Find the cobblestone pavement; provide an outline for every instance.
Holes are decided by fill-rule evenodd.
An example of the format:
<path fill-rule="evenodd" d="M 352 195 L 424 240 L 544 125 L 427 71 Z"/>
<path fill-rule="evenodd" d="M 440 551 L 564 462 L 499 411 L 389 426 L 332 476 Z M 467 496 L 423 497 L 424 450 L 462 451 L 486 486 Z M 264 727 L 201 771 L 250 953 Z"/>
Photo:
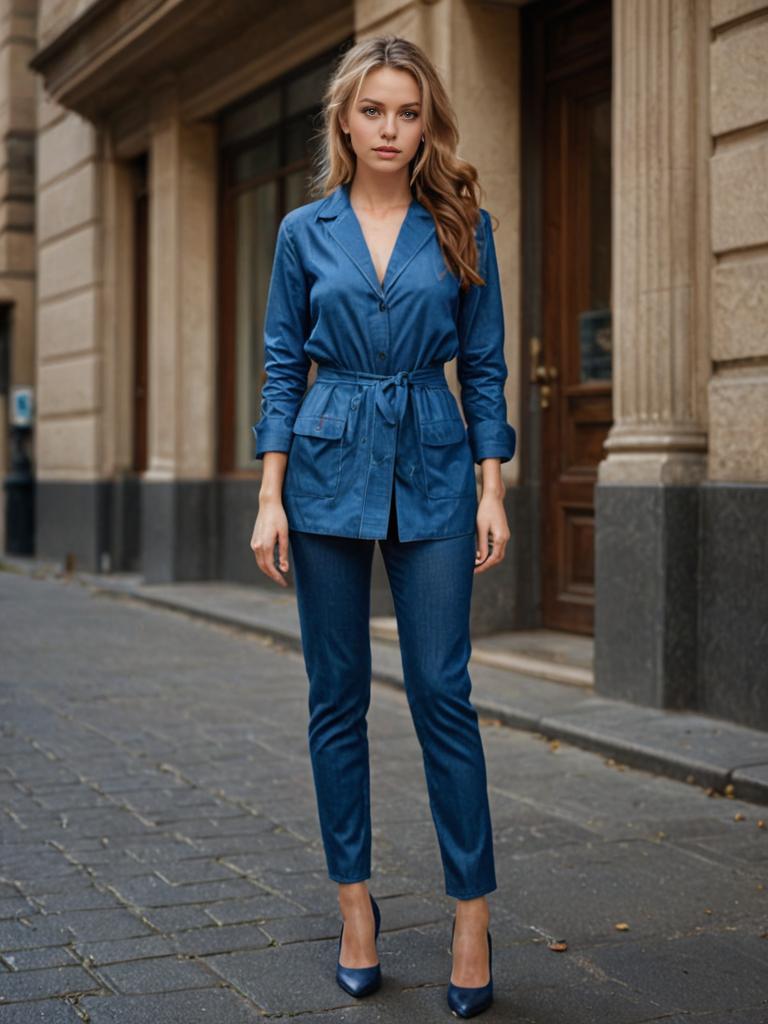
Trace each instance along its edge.
<path fill-rule="evenodd" d="M 313 1022 L 429 1022 L 453 1019 L 446 1004 L 452 900 L 446 896 L 418 747 L 404 693 L 375 685 L 369 718 L 374 836 L 373 892 L 383 909 L 379 951 L 385 983 L 376 995 L 357 1002 L 336 986 L 334 974 L 340 922 L 335 884 L 326 877 L 306 741 L 306 681 L 301 656 L 230 628 L 204 624 L 180 614 L 90 592 L 83 584 L 0 572 L 0 1024 L 177 1024 L 242 1024 L 273 1016 Z M 490 896 L 496 1000 L 482 1020 L 526 1024 L 638 1024 L 649 1021 L 766 1024 L 768 1012 L 768 829 L 759 827 L 767 808 L 705 794 L 703 789 L 618 766 L 595 754 L 483 720 L 500 887 Z"/>

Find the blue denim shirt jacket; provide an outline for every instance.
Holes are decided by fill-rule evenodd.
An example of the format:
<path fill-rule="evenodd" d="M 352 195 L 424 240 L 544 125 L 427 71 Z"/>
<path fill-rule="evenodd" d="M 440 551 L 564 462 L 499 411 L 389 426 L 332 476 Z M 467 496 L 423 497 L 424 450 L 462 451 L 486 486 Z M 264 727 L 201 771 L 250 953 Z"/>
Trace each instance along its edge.
<path fill-rule="evenodd" d="M 265 315 L 265 380 L 259 419 L 253 426 L 256 460 L 269 450 L 288 453 L 282 496 L 289 529 L 356 538 L 386 538 L 393 485 L 395 489 L 399 538 L 406 541 L 455 536 L 475 531 L 478 500 L 475 464 L 491 456 L 507 462 L 515 454 L 516 431 L 507 421 L 505 396 L 504 324 L 498 267 L 489 213 L 483 209 L 476 231 L 479 253 L 478 271 L 486 282 L 461 293 L 456 275 L 446 266 L 431 213 L 413 197 L 380 285 L 346 182 L 325 197 L 289 211 L 280 222 Z M 455 357 L 465 423 L 442 366 Z M 311 358 L 318 364 L 315 380 L 306 390 Z"/>

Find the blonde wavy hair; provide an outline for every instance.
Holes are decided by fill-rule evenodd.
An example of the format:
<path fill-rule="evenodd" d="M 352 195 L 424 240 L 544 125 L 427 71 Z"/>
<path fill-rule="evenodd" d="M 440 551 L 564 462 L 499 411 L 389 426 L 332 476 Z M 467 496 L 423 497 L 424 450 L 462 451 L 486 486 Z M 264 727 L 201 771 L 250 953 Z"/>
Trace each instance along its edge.
<path fill-rule="evenodd" d="M 356 155 L 340 124 L 340 116 L 348 111 L 359 95 L 365 75 L 370 71 L 384 66 L 411 72 L 419 87 L 425 138 L 410 164 L 410 186 L 415 197 L 433 216 L 438 240 L 447 263 L 458 278 L 461 290 L 466 291 L 471 284 L 486 284 L 477 271 L 478 254 L 475 233 L 480 217 L 482 191 L 475 166 L 455 155 L 459 137 L 456 116 L 436 68 L 421 48 L 406 39 L 393 35 L 382 35 L 360 41 L 344 52 L 337 62 L 323 96 L 319 147 L 315 173 L 310 176 L 310 190 L 313 195 L 326 196 L 338 186 L 352 180 L 356 169 Z"/>

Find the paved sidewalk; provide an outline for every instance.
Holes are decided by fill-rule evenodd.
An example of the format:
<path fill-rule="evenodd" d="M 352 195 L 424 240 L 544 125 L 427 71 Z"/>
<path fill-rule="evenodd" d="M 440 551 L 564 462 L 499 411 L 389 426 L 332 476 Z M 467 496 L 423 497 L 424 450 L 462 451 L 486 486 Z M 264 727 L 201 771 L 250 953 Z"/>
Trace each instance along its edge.
<path fill-rule="evenodd" d="M 397 649 L 376 644 L 376 675 L 389 674 L 390 685 L 374 685 L 369 719 L 375 859 L 370 887 L 383 909 L 379 951 L 385 980 L 381 991 L 360 1003 L 335 986 L 334 971 L 339 925 L 335 884 L 326 878 L 306 742 L 306 677 L 296 641 L 278 617 L 291 615 L 289 595 L 252 594 L 263 605 L 257 633 L 248 588 L 186 592 L 195 615 L 149 605 L 125 592 L 118 601 L 81 579 L 53 579 L 0 571 L 0 1024 L 146 1024 L 237 1024 L 284 1016 L 303 1022 L 428 1022 L 452 1019 L 445 1000 L 452 900 L 446 898 L 419 750 L 402 687 L 397 687 Z M 496 1001 L 481 1020 L 525 1024 L 766 1023 L 768 1010 L 768 829 L 760 826 L 764 808 L 614 762 L 570 743 L 550 741 L 533 727 L 544 721 L 533 702 L 520 730 L 499 725 L 502 712 L 482 717 L 500 889 L 490 895 Z M 567 692 L 571 710 L 553 698 L 550 719 L 575 721 L 589 706 L 574 688 L 535 683 Z M 490 677 L 509 675 L 479 667 L 475 687 L 491 702 Z"/>
<path fill-rule="evenodd" d="M 768 805 L 768 733 L 694 712 L 655 709 L 595 695 L 590 689 L 529 676 L 503 668 L 492 667 L 473 657 L 470 665 L 473 684 L 473 701 L 480 712 L 510 726 L 525 729 L 612 757 L 623 764 L 664 775 L 756 803 Z M 253 586 L 214 582 L 145 585 L 138 575 L 76 574 L 85 586 L 113 594 L 130 595 L 157 606 L 181 611 L 215 622 L 234 626 L 301 651 L 298 612 L 294 592 L 273 585 Z M 392 641 L 374 638 L 371 645 L 374 678 L 402 690 L 403 683 L 399 649 Z M 34 560 L 10 560 L 22 572 L 36 571 Z M 44 575 L 56 575 L 59 566 L 39 564 L 37 571 Z M 483 648 L 482 638 L 474 642 L 476 652 Z M 498 649 L 489 644 L 487 649 L 498 655 Z"/>

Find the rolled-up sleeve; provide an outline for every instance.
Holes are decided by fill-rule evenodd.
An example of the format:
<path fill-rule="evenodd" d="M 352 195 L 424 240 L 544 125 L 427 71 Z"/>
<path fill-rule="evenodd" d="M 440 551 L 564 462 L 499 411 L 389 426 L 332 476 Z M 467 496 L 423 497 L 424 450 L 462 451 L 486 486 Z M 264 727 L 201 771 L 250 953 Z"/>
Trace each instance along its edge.
<path fill-rule="evenodd" d="M 482 230 L 478 232 L 479 257 L 479 272 L 485 281 L 484 285 L 472 284 L 467 292 L 461 293 L 458 320 L 459 351 L 457 358 L 457 373 L 461 388 L 461 402 L 467 424 L 468 438 L 474 461 L 479 464 L 485 458 L 498 458 L 503 462 L 511 460 L 516 450 L 516 430 L 508 423 L 504 387 L 508 372 L 504 355 L 504 318 L 498 266 L 490 216 L 486 210 L 481 209 Z"/>
<path fill-rule="evenodd" d="M 267 300 L 264 325 L 264 343 L 266 379 L 261 391 L 260 419 L 251 427 L 255 438 L 254 459 L 261 459 L 266 451 L 290 451 L 292 439 L 292 430 L 306 386 L 311 361 L 303 349 L 309 330 L 309 302 L 305 277 L 286 215 L 281 222 L 278 232 Z"/>

